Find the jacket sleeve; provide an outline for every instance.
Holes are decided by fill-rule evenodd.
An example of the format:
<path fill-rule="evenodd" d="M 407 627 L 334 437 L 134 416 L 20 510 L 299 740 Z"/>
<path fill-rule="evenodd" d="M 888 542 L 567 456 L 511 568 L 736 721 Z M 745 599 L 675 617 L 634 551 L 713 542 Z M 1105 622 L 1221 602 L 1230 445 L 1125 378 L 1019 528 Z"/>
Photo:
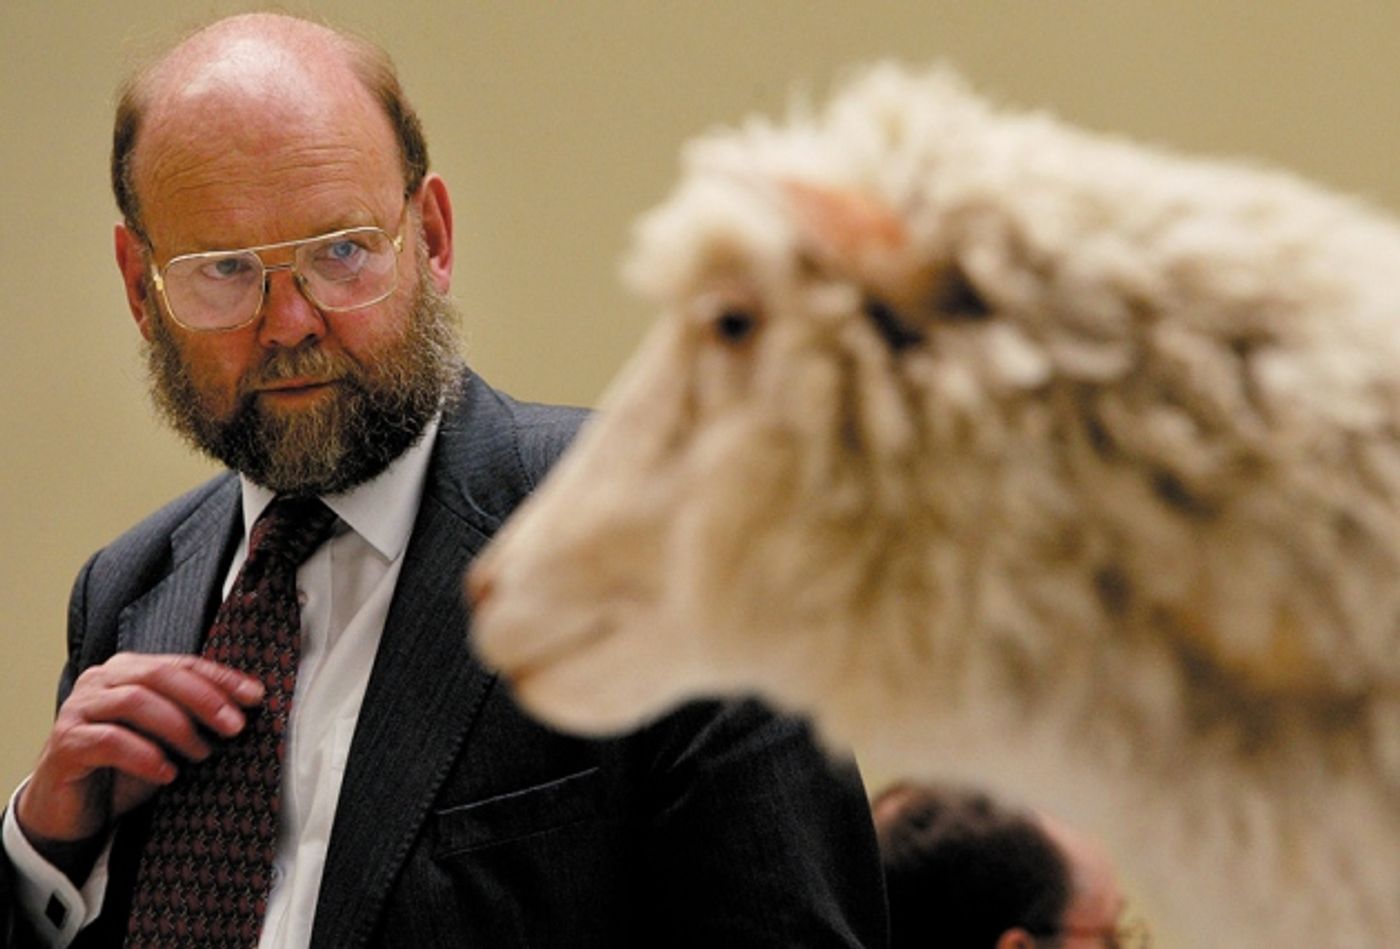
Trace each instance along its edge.
<path fill-rule="evenodd" d="M 8 947 L 26 945 L 20 939 L 16 929 L 17 903 L 15 882 L 13 878 L 14 870 L 7 856 L 0 853 L 0 894 L 3 898 L 0 902 L 0 943 Z"/>
<path fill-rule="evenodd" d="M 87 599 L 89 584 L 95 564 L 101 554 L 101 550 L 90 557 L 78 574 L 70 594 L 68 610 L 67 655 L 60 676 L 55 705 L 55 712 L 71 692 L 78 675 L 82 671 L 87 635 Z"/>
<path fill-rule="evenodd" d="M 651 830 L 645 837 L 649 879 L 656 881 L 652 912 L 659 945 L 706 947 L 788 946 L 805 947 L 884 947 L 888 941 L 883 877 L 868 801 L 853 762 L 834 762 L 818 748 L 806 724 L 776 715 L 755 701 L 719 706 L 707 702 L 685 707 L 678 714 L 689 724 L 669 715 L 672 738 L 659 751 L 660 778 L 652 777 Z"/>
<path fill-rule="evenodd" d="M 43 944 L 19 906 L 17 881 L 14 876 L 16 872 L 7 855 L 0 851 L 0 895 L 3 895 L 3 901 L 0 905 L 0 944 L 11 949 L 39 949 Z"/>
<path fill-rule="evenodd" d="M 40 935 L 40 921 L 30 918 L 21 901 L 21 872 L 10 859 L 8 848 L 0 848 L 0 933 L 5 947 L 37 947 L 45 945 L 46 941 Z M 60 678 L 55 711 L 69 693 L 77 676 L 77 657 L 81 654 L 86 632 L 86 617 L 85 606 L 87 585 L 96 554 L 81 569 L 72 589 L 69 606 L 68 655 Z"/>

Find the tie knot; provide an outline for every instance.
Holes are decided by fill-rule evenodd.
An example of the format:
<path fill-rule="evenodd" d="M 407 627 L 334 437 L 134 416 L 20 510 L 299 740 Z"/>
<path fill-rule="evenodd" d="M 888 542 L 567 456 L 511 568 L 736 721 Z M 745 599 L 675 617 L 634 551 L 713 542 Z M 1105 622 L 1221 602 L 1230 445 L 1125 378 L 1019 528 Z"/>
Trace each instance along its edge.
<path fill-rule="evenodd" d="M 279 496 L 272 501 L 255 523 L 250 536 L 248 558 L 268 559 L 273 558 L 298 566 L 328 537 L 337 516 L 317 497 L 291 497 Z"/>

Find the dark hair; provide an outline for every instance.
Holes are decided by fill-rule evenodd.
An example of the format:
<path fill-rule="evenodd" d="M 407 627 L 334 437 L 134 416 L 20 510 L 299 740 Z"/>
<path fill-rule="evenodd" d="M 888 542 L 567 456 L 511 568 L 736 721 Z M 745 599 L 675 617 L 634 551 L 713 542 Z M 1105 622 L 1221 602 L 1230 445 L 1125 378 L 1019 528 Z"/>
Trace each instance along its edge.
<path fill-rule="evenodd" d="M 428 170 L 428 149 L 419 118 L 405 95 L 392 60 L 382 48 L 370 41 L 338 30 L 333 30 L 347 52 L 352 70 L 382 107 L 398 142 L 406 196 L 418 190 Z M 148 104 L 150 80 L 158 62 L 133 73 L 120 88 L 115 114 L 110 169 L 112 187 L 116 203 L 128 227 L 145 239 L 133 177 L 132 158 L 138 134 Z"/>
<path fill-rule="evenodd" d="M 878 828 L 890 909 L 891 949 L 925 949 L 942 946 L 990 949 L 1005 930 L 1019 927 L 1034 935 L 1057 932 L 1071 897 L 1070 871 L 1063 854 L 1033 817 L 997 805 L 985 795 L 931 787 L 899 785 L 884 794 L 899 797 L 892 817 L 880 819 Z"/>

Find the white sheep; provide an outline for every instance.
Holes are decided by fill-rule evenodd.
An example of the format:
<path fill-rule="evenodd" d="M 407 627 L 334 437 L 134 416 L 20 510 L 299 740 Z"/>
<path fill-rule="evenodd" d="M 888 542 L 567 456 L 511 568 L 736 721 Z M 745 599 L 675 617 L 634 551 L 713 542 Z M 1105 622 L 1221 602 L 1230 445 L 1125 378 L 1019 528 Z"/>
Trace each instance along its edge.
<path fill-rule="evenodd" d="M 537 715 L 571 729 L 621 729 L 689 694 L 756 690 L 813 718 L 831 740 L 854 747 L 869 771 L 969 781 L 1049 810 L 1105 836 L 1169 932 L 1189 946 L 1365 947 L 1400 944 L 1400 228 L 1391 219 L 1277 172 L 1187 159 L 1071 128 L 1045 115 L 998 112 L 943 70 L 914 75 L 889 65 L 867 71 L 822 109 L 705 136 L 689 147 L 679 188 L 641 223 L 627 273 L 665 314 L 574 448 L 474 570 L 475 646 Z"/>

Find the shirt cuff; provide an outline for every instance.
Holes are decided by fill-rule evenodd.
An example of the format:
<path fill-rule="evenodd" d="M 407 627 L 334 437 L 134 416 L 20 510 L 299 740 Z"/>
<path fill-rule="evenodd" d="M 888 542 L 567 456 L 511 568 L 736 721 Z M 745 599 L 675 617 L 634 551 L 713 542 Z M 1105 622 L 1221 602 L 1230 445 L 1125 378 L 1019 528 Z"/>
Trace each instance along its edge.
<path fill-rule="evenodd" d="M 114 835 L 110 833 L 97 860 L 82 887 L 76 887 L 63 872 L 43 858 L 24 835 L 15 817 L 16 803 L 28 779 L 11 796 L 3 821 L 3 848 L 15 870 L 16 906 L 47 946 L 63 949 L 75 939 L 80 930 L 91 923 L 100 914 L 107 885 L 109 858 Z"/>

